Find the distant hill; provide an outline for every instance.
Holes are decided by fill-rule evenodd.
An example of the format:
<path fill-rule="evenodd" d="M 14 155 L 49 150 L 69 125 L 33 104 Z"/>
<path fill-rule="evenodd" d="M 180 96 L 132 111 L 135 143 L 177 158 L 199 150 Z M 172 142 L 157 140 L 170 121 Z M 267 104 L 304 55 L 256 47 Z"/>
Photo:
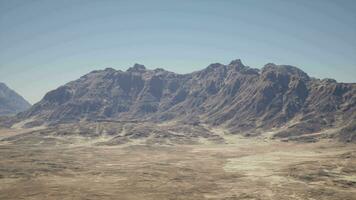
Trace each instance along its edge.
<path fill-rule="evenodd" d="M 78 79 L 47 93 L 41 101 L 17 116 L 17 121 L 32 119 L 31 124 L 43 124 L 52 125 L 71 122 L 107 120 L 127 121 L 127 120 L 156 122 L 173 121 L 192 125 L 201 123 L 228 128 L 232 133 L 242 133 L 257 134 L 262 131 L 274 129 L 280 130 L 276 137 L 287 137 L 314 134 L 326 129 L 339 128 L 344 131 L 343 140 L 356 140 L 355 134 L 356 108 L 356 83 L 339 83 L 331 79 L 318 79 L 309 77 L 306 73 L 296 67 L 285 65 L 267 64 L 261 69 L 257 69 L 246 66 L 239 60 L 235 60 L 227 65 L 215 63 L 202 70 L 187 74 L 178 74 L 161 69 L 149 70 L 142 65 L 136 64 L 126 71 L 122 71 L 109 68 L 91 72 Z"/>
<path fill-rule="evenodd" d="M 27 109 L 31 106 L 25 99 L 14 91 L 9 88 L 3 83 L 0 82 L 0 116 L 5 116 L 14 115 Z"/>

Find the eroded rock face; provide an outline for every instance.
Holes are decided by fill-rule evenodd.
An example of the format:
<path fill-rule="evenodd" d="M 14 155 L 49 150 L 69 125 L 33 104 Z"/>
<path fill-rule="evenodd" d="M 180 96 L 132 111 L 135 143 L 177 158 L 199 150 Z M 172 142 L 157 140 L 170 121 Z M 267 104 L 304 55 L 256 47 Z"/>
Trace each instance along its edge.
<path fill-rule="evenodd" d="M 31 106 L 25 99 L 14 91 L 9 88 L 3 83 L 0 82 L 0 116 L 9 116 L 14 115 L 27 109 Z"/>
<path fill-rule="evenodd" d="M 293 66 L 283 65 L 267 64 L 260 70 L 251 68 L 242 64 L 241 60 L 235 60 L 227 65 L 215 63 L 200 71 L 182 75 L 160 69 L 148 70 L 142 65 L 137 64 L 125 71 L 118 71 L 110 68 L 103 70 L 94 71 L 49 93 L 29 110 L 18 115 L 19 120 L 33 118 L 48 124 L 54 124 L 84 120 L 97 120 L 101 119 L 118 120 L 164 121 L 173 120 L 192 124 L 203 123 L 228 127 L 234 133 L 278 128 L 287 126 L 286 131 L 279 134 L 280 137 L 310 133 L 314 133 L 326 128 L 346 126 L 356 119 L 356 83 L 338 83 L 330 79 L 322 80 L 311 78 L 303 71 Z M 344 130 L 354 130 L 349 128 Z"/>

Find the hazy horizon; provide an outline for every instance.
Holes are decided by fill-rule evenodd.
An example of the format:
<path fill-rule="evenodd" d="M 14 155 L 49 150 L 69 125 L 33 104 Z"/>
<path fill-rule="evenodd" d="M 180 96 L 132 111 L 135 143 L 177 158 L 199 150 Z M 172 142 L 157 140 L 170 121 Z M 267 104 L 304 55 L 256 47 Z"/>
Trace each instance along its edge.
<path fill-rule="evenodd" d="M 266 63 L 286 64 L 299 67 L 311 76 L 318 78 L 333 78 L 340 82 L 356 82 L 356 12 L 356 2 L 351 0 L 331 1 L 321 0 L 296 2 L 276 0 L 265 2 L 255 0 L 227 1 L 97 1 L 88 0 L 82 1 L 45 1 L 41 0 L 31 1 L 18 0 L 14 1 L 0 0 L 0 82 L 4 82 L 31 103 L 35 103 L 41 99 L 45 93 L 79 77 L 91 71 L 110 67 L 120 70 L 124 70 L 136 63 L 144 64 L 148 69 L 161 68 L 178 73 L 187 73 L 202 69 L 212 63 L 228 64 L 231 60 L 239 58 L 246 65 L 259 69 Z"/>

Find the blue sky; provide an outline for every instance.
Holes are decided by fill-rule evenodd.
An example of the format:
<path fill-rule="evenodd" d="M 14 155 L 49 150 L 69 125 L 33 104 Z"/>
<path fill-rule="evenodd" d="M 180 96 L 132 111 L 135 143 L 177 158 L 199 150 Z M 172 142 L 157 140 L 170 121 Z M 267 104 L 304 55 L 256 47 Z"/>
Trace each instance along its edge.
<path fill-rule="evenodd" d="M 204 68 L 212 62 L 229 63 L 232 59 L 241 58 L 244 64 L 258 68 L 269 62 L 298 66 L 310 75 L 319 78 L 331 77 L 342 82 L 356 82 L 356 0 L 348 0 L 208 0 L 161 0 L 140 1 L 126 0 L 0 0 L 0 82 L 4 82 L 32 103 L 39 101 L 45 93 L 81 76 L 93 70 L 109 67 L 124 70 L 136 63 L 144 64 L 149 68 L 161 68 L 180 73 L 187 73 Z"/>

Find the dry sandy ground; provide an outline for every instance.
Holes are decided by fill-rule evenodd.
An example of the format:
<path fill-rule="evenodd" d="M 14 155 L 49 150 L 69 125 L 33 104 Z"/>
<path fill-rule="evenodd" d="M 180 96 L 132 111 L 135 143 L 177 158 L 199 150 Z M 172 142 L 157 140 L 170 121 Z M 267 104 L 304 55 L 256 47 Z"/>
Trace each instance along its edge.
<path fill-rule="evenodd" d="M 351 144 L 347 145 L 326 141 L 308 144 L 274 141 L 264 137 L 250 138 L 242 138 L 238 136 L 224 136 L 228 144 L 178 145 L 173 146 L 155 145 L 151 146 L 138 144 L 132 145 L 110 146 L 99 146 L 86 142 L 80 142 L 68 144 L 60 139 L 56 140 L 52 138 L 48 139 L 44 142 L 39 140 L 37 144 L 22 142 L 18 143 L 6 142 L 0 142 L 0 199 L 56 199 L 60 200 L 71 199 L 130 199 L 137 200 L 180 199 L 184 200 L 215 199 L 310 199 L 340 199 L 347 200 L 356 199 L 356 146 Z M 9 130 L 0 130 L 0 137 L 5 138 L 16 133 Z"/>

